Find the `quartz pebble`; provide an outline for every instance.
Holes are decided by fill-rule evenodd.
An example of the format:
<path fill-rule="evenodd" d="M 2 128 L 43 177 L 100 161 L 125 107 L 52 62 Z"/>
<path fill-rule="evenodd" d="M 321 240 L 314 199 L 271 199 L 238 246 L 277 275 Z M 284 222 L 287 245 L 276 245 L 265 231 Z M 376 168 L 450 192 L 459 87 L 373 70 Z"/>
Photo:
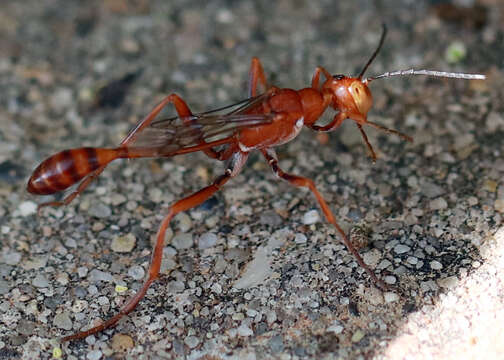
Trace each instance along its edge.
<path fill-rule="evenodd" d="M 18 206 L 19 214 L 23 217 L 25 217 L 36 213 L 37 209 L 37 204 L 31 201 L 24 201 Z"/>
<path fill-rule="evenodd" d="M 435 260 L 434 260 L 430 262 L 430 265 L 431 269 L 436 270 L 441 270 L 443 266 L 442 265 L 441 263 Z"/>
<path fill-rule="evenodd" d="M 307 212 L 306 212 L 303 217 L 303 224 L 308 225 L 314 224 L 318 222 L 321 219 L 317 210 L 311 210 Z"/>

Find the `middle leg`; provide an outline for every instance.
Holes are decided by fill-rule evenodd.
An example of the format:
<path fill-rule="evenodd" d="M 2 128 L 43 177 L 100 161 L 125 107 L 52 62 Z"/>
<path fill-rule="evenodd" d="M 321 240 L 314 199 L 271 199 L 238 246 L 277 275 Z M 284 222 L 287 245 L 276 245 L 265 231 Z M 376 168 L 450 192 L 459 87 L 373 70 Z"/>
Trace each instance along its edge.
<path fill-rule="evenodd" d="M 261 152 L 276 175 L 297 187 L 306 187 L 314 194 L 328 222 L 330 222 L 337 230 L 340 234 L 343 242 L 347 248 L 354 256 L 358 263 L 369 275 L 377 285 L 383 289 L 387 289 L 386 284 L 376 276 L 374 272 L 365 264 L 358 252 L 353 246 L 337 222 L 332 212 L 323 197 L 316 188 L 314 182 L 310 179 L 303 177 L 286 173 L 281 169 L 279 167 L 275 152 L 273 149 L 263 149 Z"/>

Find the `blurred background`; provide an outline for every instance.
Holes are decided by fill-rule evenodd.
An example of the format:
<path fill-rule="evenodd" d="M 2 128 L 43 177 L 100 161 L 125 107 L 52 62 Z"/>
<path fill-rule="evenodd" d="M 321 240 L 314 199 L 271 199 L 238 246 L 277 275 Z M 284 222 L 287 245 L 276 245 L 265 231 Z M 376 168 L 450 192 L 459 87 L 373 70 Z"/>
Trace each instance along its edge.
<path fill-rule="evenodd" d="M 98 1 L 1 1 L 0 19 L 0 358 L 59 357 L 57 338 L 114 315 L 122 303 L 141 284 L 148 267 L 152 239 L 169 204 L 207 185 L 225 166 L 198 153 L 169 159 L 122 161 L 112 164 L 86 192 L 65 208 L 46 208 L 37 217 L 35 205 L 55 197 L 36 198 L 25 193 L 26 180 L 40 161 L 64 149 L 84 146 L 113 147 L 165 96 L 173 92 L 183 97 L 195 113 L 221 107 L 245 98 L 251 56 L 259 56 L 269 80 L 277 86 L 297 89 L 309 86 L 314 68 L 320 64 L 333 74 L 357 75 L 378 44 L 383 22 L 388 26 L 388 38 L 366 75 L 408 68 L 481 73 L 489 78 L 485 81 L 401 77 L 371 83 L 375 104 L 368 118 L 414 137 L 413 145 L 370 128 L 367 133 L 380 159 L 373 165 L 356 127 L 350 120 L 328 137 L 304 129 L 298 139 L 277 149 L 283 170 L 313 178 L 345 230 L 360 247 L 364 258 L 392 287 L 386 294 L 377 290 L 340 243 L 334 229 L 325 223 L 311 194 L 276 180 L 260 156 L 252 155 L 242 173 L 202 206 L 177 217 L 167 237 L 163 273 L 136 310 L 114 329 L 61 348 L 65 357 L 94 359 L 128 356 L 147 358 L 284 358 L 493 358 L 502 351 L 503 283 L 502 217 L 504 202 L 502 144 L 504 124 L 502 97 L 504 58 L 504 6 L 499 0 L 419 1 L 186 1 L 108 0 Z"/>

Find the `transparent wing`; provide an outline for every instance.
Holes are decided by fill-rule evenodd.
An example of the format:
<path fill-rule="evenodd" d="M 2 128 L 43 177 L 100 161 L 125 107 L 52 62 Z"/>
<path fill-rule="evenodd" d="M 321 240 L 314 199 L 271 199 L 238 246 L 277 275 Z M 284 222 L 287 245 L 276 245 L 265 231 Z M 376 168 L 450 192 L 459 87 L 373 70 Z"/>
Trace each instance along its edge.
<path fill-rule="evenodd" d="M 186 117 L 177 117 L 155 120 L 147 127 L 138 134 L 132 143 L 128 144 L 128 148 L 143 148 L 156 149 L 159 153 L 164 155 L 176 152 L 185 148 L 222 139 L 231 136 L 241 129 L 251 127 L 267 124 L 273 121 L 274 114 L 246 114 L 265 98 L 263 96 L 251 98 L 226 107 Z M 222 114 L 223 111 L 228 111 Z"/>

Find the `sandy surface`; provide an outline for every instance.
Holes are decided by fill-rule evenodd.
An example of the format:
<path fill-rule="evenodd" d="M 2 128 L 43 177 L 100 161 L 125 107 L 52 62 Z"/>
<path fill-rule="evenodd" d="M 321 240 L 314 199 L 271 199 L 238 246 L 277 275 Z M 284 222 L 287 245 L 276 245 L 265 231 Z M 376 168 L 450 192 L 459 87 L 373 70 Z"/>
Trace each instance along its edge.
<path fill-rule="evenodd" d="M 86 2 L 52 1 L 1 2 L 0 9 L 0 327 L 0 359 L 51 357 L 98 359 L 112 358 L 267 359 L 360 359 L 497 359 L 504 351 L 504 224 L 503 94 L 504 12 L 498 1 L 483 0 L 469 10 L 417 2 L 412 7 L 401 1 L 378 2 L 288 1 L 233 2 L 219 1 L 90 1 Z M 223 106 L 245 98 L 250 57 L 260 56 L 269 79 L 277 86 L 298 88 L 308 85 L 316 65 L 323 65 L 332 73 L 357 74 L 378 43 L 382 21 L 388 24 L 389 36 L 368 75 L 399 69 L 415 68 L 486 73 L 486 82 L 416 78 L 379 80 L 371 85 L 376 103 L 368 119 L 414 136 L 412 144 L 370 128 L 366 131 L 380 158 L 373 165 L 356 127 L 350 120 L 326 138 L 304 129 L 297 139 L 277 149 L 282 169 L 313 178 L 345 230 L 362 246 L 361 255 L 390 286 L 389 292 L 379 291 L 339 241 L 336 231 L 323 220 L 312 195 L 276 180 L 261 157 L 253 154 L 241 174 L 200 207 L 177 216 L 167 237 L 162 275 L 137 308 L 116 327 L 81 341 L 60 345 L 56 339 L 109 318 L 141 284 L 148 267 L 152 241 L 168 204 L 203 187 L 224 171 L 224 165 L 197 154 L 166 159 L 119 161 L 111 165 L 87 191 L 65 208 L 45 208 L 39 217 L 34 212 L 37 203 L 53 199 L 31 197 L 25 190 L 27 178 L 40 161 L 62 149 L 85 146 L 112 147 L 119 143 L 131 127 L 168 93 L 178 92 L 195 112 Z"/>

